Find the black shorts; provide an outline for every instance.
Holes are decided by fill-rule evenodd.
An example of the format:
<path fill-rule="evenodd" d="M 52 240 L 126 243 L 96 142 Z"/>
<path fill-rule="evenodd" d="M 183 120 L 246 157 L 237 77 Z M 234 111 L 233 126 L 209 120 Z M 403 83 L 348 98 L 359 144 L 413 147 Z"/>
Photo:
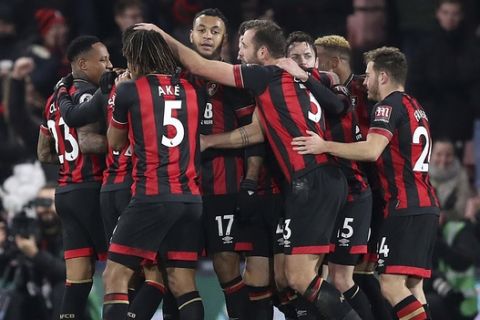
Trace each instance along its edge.
<path fill-rule="evenodd" d="M 128 187 L 128 189 L 121 189 L 109 191 L 105 191 L 100 193 L 100 199 L 101 213 L 104 225 L 106 239 L 108 243 L 109 242 L 113 233 L 113 231 L 117 224 L 119 217 L 128 205 L 131 199 L 131 191 Z"/>
<path fill-rule="evenodd" d="M 291 186 L 286 192 L 285 207 L 286 207 L 284 225 L 284 254 L 322 254 L 330 252 L 330 241 L 337 215 L 339 211 L 345 203 L 347 195 L 347 185 L 345 177 L 339 168 L 334 166 L 321 166 L 292 181 Z"/>
<path fill-rule="evenodd" d="M 106 260 L 107 244 L 100 211 L 99 197 L 100 187 L 92 188 L 76 189 L 66 192 L 56 193 L 55 198 L 55 206 L 62 223 L 62 227 L 64 250 L 64 258 L 68 259 L 82 257 L 95 256 L 100 260 Z"/>
<path fill-rule="evenodd" d="M 258 204 L 256 212 L 251 222 L 245 227 L 248 239 L 252 244 L 253 246 L 251 251 L 246 252 L 246 256 L 252 256 L 273 257 L 274 254 L 283 253 L 283 238 L 282 229 L 279 229 L 279 218 L 283 216 L 283 197 L 279 194 L 273 194 L 269 195 L 261 195 L 255 196 Z M 282 238 L 281 242 L 278 241 L 278 237 Z"/>
<path fill-rule="evenodd" d="M 381 192 L 379 191 L 372 191 L 372 212 L 367 249 L 368 253 L 363 256 L 363 261 L 372 262 L 376 263 L 378 259 L 377 245 L 379 241 L 381 228 L 384 220 L 385 201 Z"/>
<path fill-rule="evenodd" d="M 397 274 L 427 278 L 431 277 L 432 259 L 432 254 L 437 234 L 438 224 L 438 215 L 432 214 L 421 214 L 423 215 L 395 216 L 388 216 L 384 221 L 380 236 L 380 240 L 378 249 L 379 255 L 378 265 L 377 269 L 379 273 L 392 274 Z"/>
<path fill-rule="evenodd" d="M 164 265 L 172 266 L 178 263 L 186 268 L 195 268 L 202 245 L 201 214 L 202 208 L 201 203 L 167 202 L 152 202 L 133 198 L 127 208 L 121 215 L 116 228 L 113 233 L 108 255 L 109 259 L 135 270 L 140 265 L 144 263 L 154 263 L 160 257 Z M 161 250 L 163 255 L 158 256 Z"/>
<path fill-rule="evenodd" d="M 244 226 L 239 223 L 235 217 L 237 202 L 237 194 L 229 194 L 227 195 L 213 195 L 203 196 L 203 209 L 202 220 L 205 233 L 205 248 L 208 255 L 223 252 L 239 252 L 252 250 L 252 243 L 248 240 L 248 236 Z"/>
<path fill-rule="evenodd" d="M 367 253 L 367 246 L 372 208 L 372 199 L 370 189 L 363 194 L 352 201 L 347 201 L 345 205 L 339 212 L 336 223 L 335 231 L 332 235 L 332 243 L 333 251 L 329 256 L 329 261 L 336 264 L 354 266 L 358 263 L 360 256 Z"/>

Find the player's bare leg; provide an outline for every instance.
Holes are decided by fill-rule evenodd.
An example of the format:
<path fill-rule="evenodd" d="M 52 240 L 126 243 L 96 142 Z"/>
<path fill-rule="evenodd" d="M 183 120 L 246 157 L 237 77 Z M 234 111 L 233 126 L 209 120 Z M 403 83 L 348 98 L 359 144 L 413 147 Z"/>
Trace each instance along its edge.
<path fill-rule="evenodd" d="M 421 319 L 427 319 L 423 303 L 417 299 L 407 286 L 407 275 L 383 274 L 380 277 L 380 282 L 382 293 L 389 303 L 391 304 L 398 319 L 403 317 L 410 318 L 414 316 L 419 316 L 423 314 L 425 317 Z M 419 284 L 409 283 L 414 287 Z"/>
<path fill-rule="evenodd" d="M 245 283 L 249 289 L 249 300 L 251 304 L 252 311 L 250 315 L 250 320 L 271 320 L 273 316 L 272 292 L 271 288 L 272 280 L 271 265 L 272 261 L 268 257 L 256 256 L 250 256 L 246 258 L 246 263 L 243 278 Z"/>
<path fill-rule="evenodd" d="M 167 268 L 168 284 L 170 290 L 176 299 L 178 307 L 180 320 L 204 320 L 204 313 L 203 304 L 196 287 L 195 278 L 195 269 L 187 268 Z"/>
<path fill-rule="evenodd" d="M 134 272 L 135 271 L 119 263 L 107 259 L 107 264 L 103 274 L 103 278 L 105 294 L 103 308 L 103 319 L 108 320 L 125 319 L 127 315 L 129 305 L 128 296 L 128 284 Z"/>
<path fill-rule="evenodd" d="M 79 317 L 83 317 L 85 310 L 87 299 L 93 283 L 94 264 L 93 263 L 92 257 L 80 257 L 76 258 L 66 259 L 66 284 L 60 314 L 61 316 L 73 318 Z"/>
<path fill-rule="evenodd" d="M 248 305 L 248 293 L 243 280 L 240 274 L 240 255 L 235 252 L 221 252 L 213 254 L 213 266 L 225 295 L 225 298 L 228 314 L 230 318 L 237 318 L 241 320 L 248 319 L 246 313 Z"/>

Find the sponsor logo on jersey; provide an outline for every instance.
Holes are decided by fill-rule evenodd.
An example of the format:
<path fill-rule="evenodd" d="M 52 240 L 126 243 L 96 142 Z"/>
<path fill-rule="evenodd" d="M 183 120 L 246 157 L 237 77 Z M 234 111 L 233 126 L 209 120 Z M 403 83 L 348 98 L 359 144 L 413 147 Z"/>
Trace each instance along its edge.
<path fill-rule="evenodd" d="M 392 111 L 392 107 L 387 105 L 380 105 L 382 106 L 377 106 L 375 110 L 375 116 L 374 121 L 380 121 L 388 123 L 390 119 Z"/>

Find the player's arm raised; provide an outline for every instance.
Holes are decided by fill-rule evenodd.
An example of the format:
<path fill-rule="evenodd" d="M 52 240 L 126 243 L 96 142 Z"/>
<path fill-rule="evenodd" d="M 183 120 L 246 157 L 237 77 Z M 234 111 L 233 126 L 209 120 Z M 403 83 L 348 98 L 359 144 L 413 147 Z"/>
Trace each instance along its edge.
<path fill-rule="evenodd" d="M 108 144 L 114 151 L 120 151 L 128 144 L 128 110 L 134 99 L 138 99 L 135 89 L 135 83 L 132 81 L 127 81 L 116 86 L 116 95 L 112 99 L 111 104 L 114 109 L 113 116 L 107 131 L 107 136 Z"/>
<path fill-rule="evenodd" d="M 351 160 L 364 161 L 376 161 L 390 141 L 384 135 L 373 133 L 368 133 L 366 141 L 351 143 L 343 143 L 328 141 L 323 139 L 315 133 L 310 131 L 307 131 L 308 136 L 297 137 L 292 140 L 293 151 L 294 150 L 301 154 L 312 154 L 329 153 L 335 156 Z"/>
<path fill-rule="evenodd" d="M 257 115 L 257 111 L 256 109 L 252 116 L 252 122 L 249 124 L 241 127 L 229 132 L 219 134 L 215 134 L 206 136 L 201 135 L 201 147 L 202 151 L 209 148 L 240 148 L 251 145 L 259 143 L 264 141 L 264 137 L 262 129 Z"/>
<path fill-rule="evenodd" d="M 160 33 L 168 44 L 174 55 L 181 63 L 184 67 L 194 74 L 225 85 L 235 87 L 234 69 L 232 65 L 224 62 L 205 59 L 193 50 L 187 47 L 153 24 L 141 23 L 136 25 L 135 29 L 152 30 Z"/>

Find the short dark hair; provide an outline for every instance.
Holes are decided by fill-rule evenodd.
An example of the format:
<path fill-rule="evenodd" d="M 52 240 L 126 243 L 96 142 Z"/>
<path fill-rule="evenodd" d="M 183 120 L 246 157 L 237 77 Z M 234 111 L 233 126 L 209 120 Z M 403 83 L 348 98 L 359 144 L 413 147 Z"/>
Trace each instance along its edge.
<path fill-rule="evenodd" d="M 203 15 L 207 16 L 216 17 L 220 18 L 223 22 L 225 26 L 226 31 L 228 27 L 228 20 L 222 12 L 217 8 L 208 8 L 196 13 L 196 14 L 193 19 L 193 23 L 195 23 L 195 20 L 199 17 Z"/>
<path fill-rule="evenodd" d="M 438 0 L 436 8 L 438 9 L 444 4 L 454 4 L 459 5 L 462 10 L 463 10 L 464 2 L 461 0 Z"/>
<path fill-rule="evenodd" d="M 116 16 L 124 13 L 127 9 L 132 7 L 136 7 L 143 11 L 143 5 L 141 1 L 139 0 L 117 0 L 114 6 L 114 15 Z"/>
<path fill-rule="evenodd" d="M 373 62 L 373 69 L 377 71 L 385 71 L 396 82 L 404 86 L 406 79 L 408 70 L 408 66 L 407 61 L 405 56 L 398 48 L 394 47 L 381 47 L 364 53 L 364 57 L 365 63 Z"/>
<path fill-rule="evenodd" d="M 83 35 L 85 36 L 80 36 L 74 39 L 69 45 L 66 52 L 67 56 L 67 59 L 71 62 L 75 61 L 77 59 L 79 55 L 83 54 L 91 50 L 93 45 L 100 42 L 99 38 L 95 36 L 87 35 Z"/>
<path fill-rule="evenodd" d="M 136 67 L 138 72 L 142 76 L 151 73 L 156 73 L 170 75 L 176 74 L 177 68 L 177 63 L 170 48 L 160 33 L 155 31 L 139 30 L 134 29 L 135 26 L 131 26 L 125 30 L 122 39 L 123 45 L 122 52 L 127 61 Z"/>
<path fill-rule="evenodd" d="M 308 34 L 302 31 L 296 31 L 289 34 L 286 40 L 285 49 L 285 55 L 289 54 L 288 53 L 289 48 L 293 43 L 298 42 L 303 43 L 301 42 L 306 42 L 311 48 L 314 53 L 314 54 L 316 58 L 316 52 L 314 42 L 312 37 Z"/>
<path fill-rule="evenodd" d="M 252 20 L 241 26 L 244 28 L 243 33 L 251 29 L 255 30 L 255 34 L 252 40 L 257 50 L 262 46 L 265 46 L 269 51 L 273 58 L 279 58 L 284 57 L 285 47 L 285 36 L 283 31 L 281 27 L 274 22 L 269 20 Z"/>

